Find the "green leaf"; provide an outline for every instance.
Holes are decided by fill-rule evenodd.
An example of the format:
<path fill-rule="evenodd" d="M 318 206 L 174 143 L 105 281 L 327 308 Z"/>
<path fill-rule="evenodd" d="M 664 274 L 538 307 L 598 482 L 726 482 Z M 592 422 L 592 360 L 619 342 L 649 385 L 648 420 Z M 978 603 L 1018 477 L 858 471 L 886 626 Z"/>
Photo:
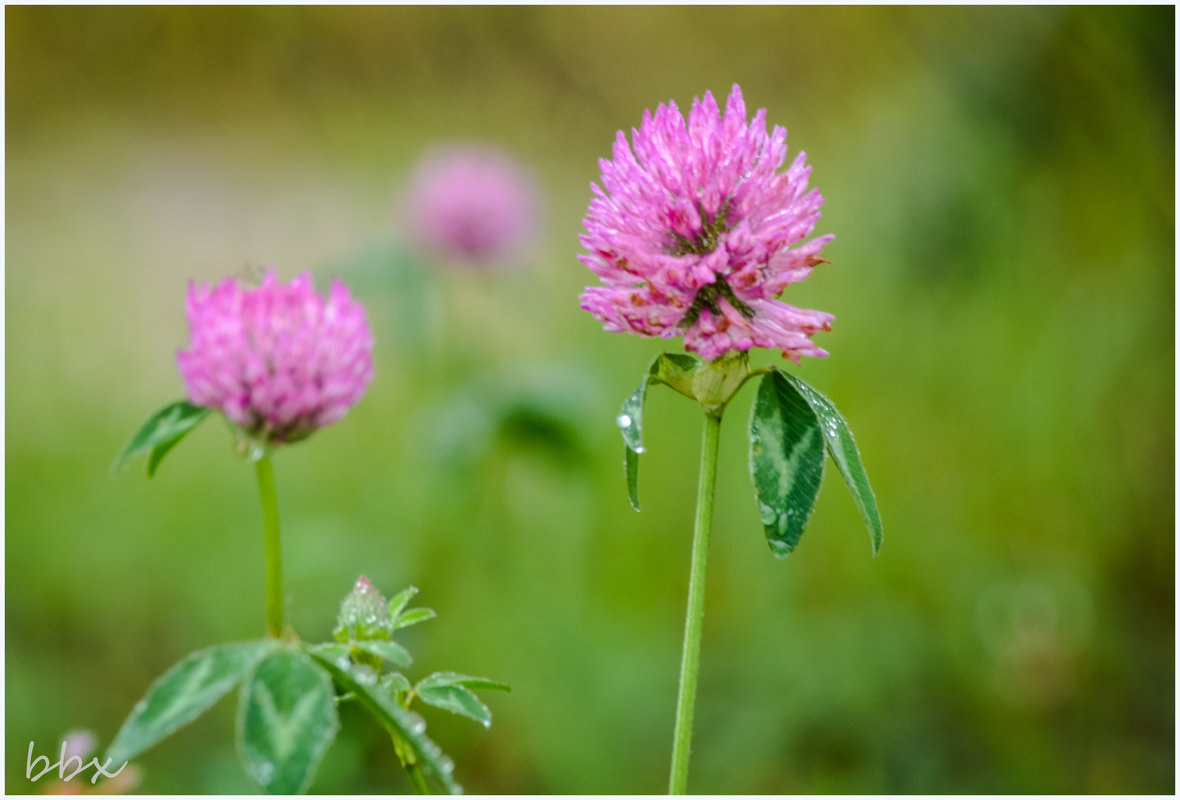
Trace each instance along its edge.
<path fill-rule="evenodd" d="M 396 619 L 394 623 L 394 631 L 403 628 L 437 617 L 436 613 L 433 609 L 422 607 L 407 610 Z"/>
<path fill-rule="evenodd" d="M 485 678 L 450 672 L 435 672 L 420 681 L 414 688 L 415 693 L 425 702 L 435 707 L 472 718 L 489 728 L 491 721 L 491 713 L 487 708 L 470 689 L 482 688 L 511 691 L 508 685 Z"/>
<path fill-rule="evenodd" d="M 153 476 L 164 456 L 184 437 L 209 415 L 211 409 L 194 406 L 183 400 L 166 405 L 151 416 L 128 442 L 116 457 L 110 468 L 112 476 L 123 469 L 131 458 L 141 453 L 150 451 L 147 467 L 148 477 Z"/>
<path fill-rule="evenodd" d="M 419 685 L 415 690 L 419 698 L 424 702 L 437 708 L 474 719 L 485 727 L 490 727 L 492 719 L 490 711 L 473 692 L 460 685 L 423 686 Z"/>
<path fill-rule="evenodd" d="M 624 459 L 624 467 L 630 505 L 636 511 L 640 510 L 638 495 L 638 468 L 639 454 L 629 447 L 625 446 Z"/>
<path fill-rule="evenodd" d="M 379 687 L 390 696 L 397 699 L 397 694 L 410 691 L 412 687 L 408 679 L 401 672 L 392 672 L 381 676 L 379 683 Z"/>
<path fill-rule="evenodd" d="M 352 647 L 375 656 L 383 660 L 388 661 L 397 666 L 408 667 L 413 662 L 409 653 L 405 648 L 393 641 L 373 640 L 352 642 Z"/>
<path fill-rule="evenodd" d="M 511 692 L 511 687 L 506 684 L 486 678 L 466 675 L 447 671 L 449 672 L 435 672 L 420 681 L 418 686 L 431 686 L 458 685 L 473 689 L 478 688 L 490 689 Z"/>
<path fill-rule="evenodd" d="M 313 651 L 312 655 L 328 670 L 342 688 L 355 694 L 358 700 L 364 704 L 392 734 L 406 742 L 421 764 L 434 775 L 450 794 L 460 794 L 462 790 L 452 776 L 453 762 L 443 754 L 440 748 L 425 735 L 425 723 L 419 715 L 401 708 L 393 698 L 384 693 L 371 673 L 346 663 L 324 658 Z"/>
<path fill-rule="evenodd" d="M 847 486 L 850 490 L 870 533 L 873 555 L 877 554 L 882 546 L 883 536 L 883 525 L 877 504 L 850 428 L 829 398 L 796 376 L 783 373 L 785 377 L 808 404 L 817 417 L 827 448 Z"/>
<path fill-rule="evenodd" d="M 323 756 L 340 729 L 332 680 L 327 672 L 299 650 L 282 649 L 259 663 L 242 687 L 237 731 L 239 751 L 248 774 L 267 792 L 273 794 L 294 794 L 306 791 Z"/>
<path fill-rule="evenodd" d="M 392 623 L 396 623 L 398 617 L 401 613 L 412 597 L 416 595 L 419 590 L 414 586 L 409 586 L 401 591 L 390 600 L 389 607 L 389 618 Z"/>
<path fill-rule="evenodd" d="M 124 763 L 155 744 L 204 712 L 238 683 L 268 654 L 279 645 L 275 639 L 221 645 L 192 653 L 169 670 L 152 685 L 143 699 L 139 701 L 120 729 L 105 755 L 114 764 Z"/>
<path fill-rule="evenodd" d="M 659 356 L 650 364 L 640 384 L 633 393 L 626 398 L 615 421 L 623 437 L 626 447 L 637 453 L 645 452 L 642 441 L 642 418 L 644 402 L 648 385 L 656 369 Z"/>
<path fill-rule="evenodd" d="M 769 373 L 761 380 L 753 408 L 749 430 L 749 464 L 761 518 L 770 547 L 777 557 L 786 557 L 796 546 L 813 511 L 822 481 L 824 462 L 824 438 L 817 418 L 810 406 L 782 374 L 776 371 Z"/>
<path fill-rule="evenodd" d="M 306 647 L 308 652 L 322 657 L 337 660 L 341 658 L 348 659 L 351 650 L 347 644 L 333 643 L 323 643 Z"/>
<path fill-rule="evenodd" d="M 624 467 L 629 501 L 635 512 L 640 510 L 638 495 L 638 456 L 645 451 L 642 440 L 642 425 L 643 407 L 648 386 L 659 373 L 666 354 L 659 354 L 651 360 L 640 384 L 632 394 L 625 400 L 615 421 L 621 432 L 625 445 Z"/>
<path fill-rule="evenodd" d="M 694 376 L 702 362 L 695 356 L 684 353 L 660 353 L 652 359 L 639 386 L 624 402 L 615 422 L 620 429 L 625 443 L 624 466 L 629 502 L 634 510 L 639 511 L 638 488 L 638 455 L 644 452 L 642 437 L 643 408 L 647 389 L 650 383 L 663 383 L 688 397 L 695 399 L 693 392 Z"/>

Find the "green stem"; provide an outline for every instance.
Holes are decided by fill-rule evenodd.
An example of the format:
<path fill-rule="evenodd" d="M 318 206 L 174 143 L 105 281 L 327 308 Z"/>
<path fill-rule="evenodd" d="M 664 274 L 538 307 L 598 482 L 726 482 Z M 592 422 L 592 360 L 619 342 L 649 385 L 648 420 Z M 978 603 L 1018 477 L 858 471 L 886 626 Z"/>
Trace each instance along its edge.
<path fill-rule="evenodd" d="M 694 707 L 698 676 L 704 607 L 707 554 L 713 509 L 717 466 L 717 455 L 722 409 L 706 413 L 706 422 L 703 434 L 686 616 L 669 789 L 669 794 L 686 794 Z"/>
<path fill-rule="evenodd" d="M 272 464 L 269 455 L 265 455 L 256 462 L 256 471 L 262 508 L 266 561 L 266 619 L 269 633 L 276 638 L 281 636 L 283 631 L 283 605 L 280 530 Z"/>
<path fill-rule="evenodd" d="M 421 795 L 427 795 L 431 794 L 420 766 L 417 762 L 406 764 L 405 767 L 415 793 Z"/>

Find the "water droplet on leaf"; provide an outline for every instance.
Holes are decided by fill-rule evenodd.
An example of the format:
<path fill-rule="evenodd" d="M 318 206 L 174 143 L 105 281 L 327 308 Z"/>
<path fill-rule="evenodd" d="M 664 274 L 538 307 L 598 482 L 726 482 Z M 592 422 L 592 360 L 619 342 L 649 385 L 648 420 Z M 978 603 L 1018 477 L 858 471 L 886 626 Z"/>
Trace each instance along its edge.
<path fill-rule="evenodd" d="M 759 505 L 760 519 L 763 525 L 770 525 L 776 522 L 779 513 L 772 507 L 766 503 L 760 502 Z"/>
<path fill-rule="evenodd" d="M 272 763 L 264 761 L 258 764 L 256 770 L 256 777 L 259 783 L 266 787 L 272 780 L 275 773 L 275 767 Z"/>

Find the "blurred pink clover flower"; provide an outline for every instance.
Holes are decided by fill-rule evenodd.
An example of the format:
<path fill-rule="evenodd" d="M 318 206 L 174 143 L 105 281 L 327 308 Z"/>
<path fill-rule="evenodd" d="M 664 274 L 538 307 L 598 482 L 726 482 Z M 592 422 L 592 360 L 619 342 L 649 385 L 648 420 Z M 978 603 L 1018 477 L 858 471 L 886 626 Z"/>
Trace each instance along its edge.
<path fill-rule="evenodd" d="M 315 293 L 311 277 L 305 272 L 286 284 L 280 283 L 273 269 L 268 269 L 258 287 L 246 288 L 229 276 L 215 287 L 190 284 L 186 300 L 186 311 L 191 331 L 189 349 L 177 352 L 178 367 L 185 384 L 188 401 L 195 405 L 217 409 L 252 437 L 271 445 L 297 441 L 342 418 L 361 399 L 373 377 L 372 336 L 363 307 L 343 284 L 334 279 L 327 300 Z"/>
<path fill-rule="evenodd" d="M 466 263 L 494 264 L 508 262 L 522 253 L 536 233 L 538 213 L 538 190 L 533 178 L 521 164 L 509 155 L 489 145 L 439 145 L 424 154 L 413 173 L 407 195 L 407 214 L 413 236 L 431 252 Z"/>

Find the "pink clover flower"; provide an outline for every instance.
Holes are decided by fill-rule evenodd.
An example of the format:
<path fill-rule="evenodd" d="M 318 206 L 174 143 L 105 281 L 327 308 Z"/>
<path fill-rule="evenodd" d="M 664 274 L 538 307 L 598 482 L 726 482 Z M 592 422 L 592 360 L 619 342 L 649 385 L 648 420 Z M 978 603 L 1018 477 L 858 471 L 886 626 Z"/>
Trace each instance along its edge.
<path fill-rule="evenodd" d="M 776 126 L 767 134 L 764 108 L 749 121 L 739 85 L 734 85 L 722 115 L 710 91 L 694 101 L 687 122 L 673 101 L 645 113 L 639 130 L 632 129 L 630 147 L 623 131 L 617 133 L 612 160 L 600 159 L 602 187 L 591 183 L 593 194 L 580 241 L 588 252 L 578 258 L 600 278 L 602 285 L 585 288 L 579 303 L 610 331 L 665 338 L 683 336 L 686 349 L 709 361 L 756 346 L 781 350 L 783 356 L 798 365 L 803 355 L 821 357 L 829 355 L 811 340 L 813 333 L 829 330 L 834 317 L 826 312 L 801 309 L 776 299 L 788 285 L 804 280 L 816 264 L 827 261 L 818 254 L 834 237 L 828 234 L 804 242 L 819 218 L 823 198 L 815 188 L 808 191 L 809 168 L 801 151 L 782 173 L 787 153 L 785 128 Z"/>
<path fill-rule="evenodd" d="M 302 440 L 316 430 L 339 420 L 362 398 L 374 374 L 372 356 L 373 338 L 362 305 L 352 299 L 349 289 L 335 279 L 326 300 L 315 293 L 311 278 L 306 272 L 283 285 L 270 268 L 257 288 L 247 288 L 228 276 L 217 287 L 190 284 L 186 300 L 186 311 L 191 331 L 189 349 L 177 352 L 177 361 L 190 404 L 217 409 L 251 436 L 272 445 Z"/>

